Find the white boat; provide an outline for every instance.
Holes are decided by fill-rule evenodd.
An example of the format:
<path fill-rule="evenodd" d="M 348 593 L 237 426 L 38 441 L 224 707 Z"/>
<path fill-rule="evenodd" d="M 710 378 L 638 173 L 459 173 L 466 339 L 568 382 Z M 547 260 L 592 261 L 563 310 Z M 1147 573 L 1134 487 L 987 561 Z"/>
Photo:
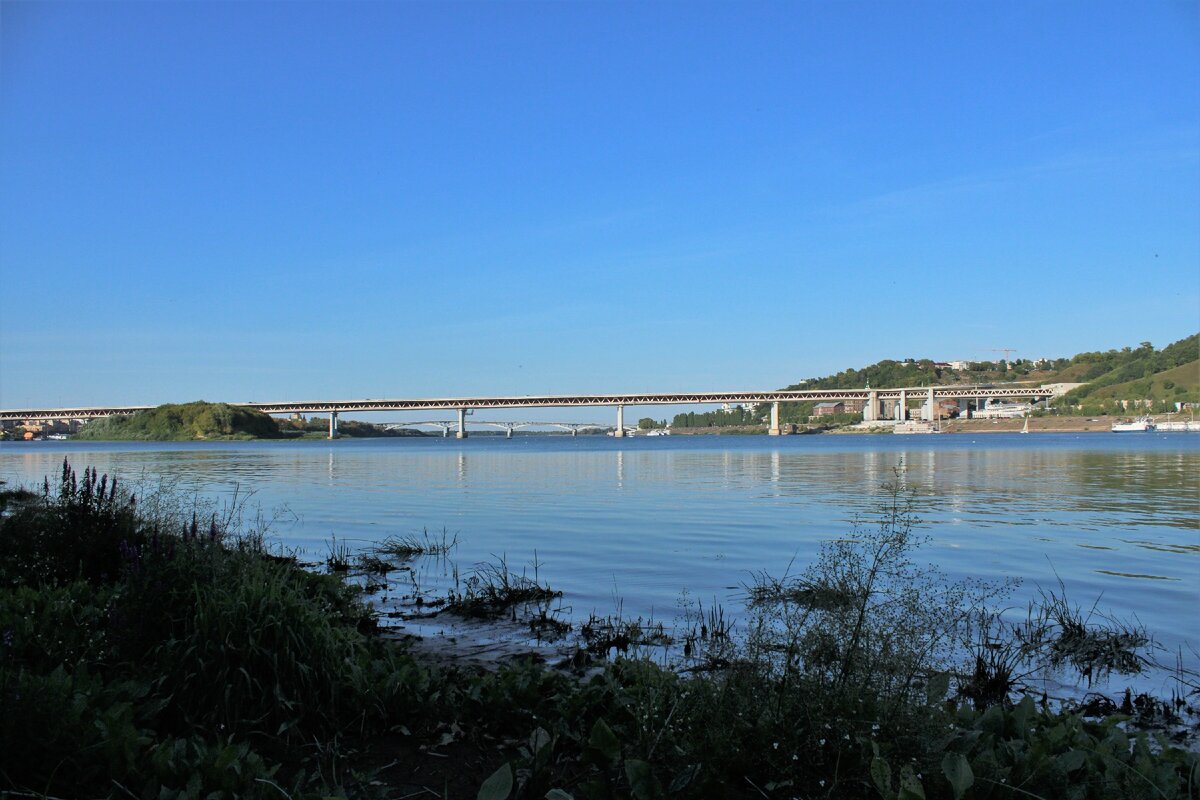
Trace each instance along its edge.
<path fill-rule="evenodd" d="M 645 436 L 667 436 L 671 434 L 670 429 L 652 429 L 646 432 Z"/>
<path fill-rule="evenodd" d="M 1143 416 L 1128 422 L 1114 422 L 1111 427 L 1112 432 L 1146 432 L 1155 430 L 1155 425 L 1149 416 Z"/>
<path fill-rule="evenodd" d="M 1020 433 L 1025 434 L 1029 434 L 1029 418 L 1030 417 L 1026 416 L 1024 422 L 1023 428 L 1021 429 Z"/>

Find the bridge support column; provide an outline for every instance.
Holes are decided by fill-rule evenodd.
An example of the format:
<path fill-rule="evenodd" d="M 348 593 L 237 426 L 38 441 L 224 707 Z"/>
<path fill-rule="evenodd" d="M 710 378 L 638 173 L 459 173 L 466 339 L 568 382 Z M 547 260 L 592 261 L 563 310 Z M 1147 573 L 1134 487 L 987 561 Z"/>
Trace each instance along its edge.
<path fill-rule="evenodd" d="M 779 401 L 774 401 L 771 406 L 770 417 L 770 424 L 768 434 L 772 436 L 777 436 L 781 435 L 779 420 Z"/>
<path fill-rule="evenodd" d="M 506 439 L 511 439 L 513 435 L 513 430 L 515 430 L 511 427 L 507 427 L 506 430 Z"/>
<path fill-rule="evenodd" d="M 578 429 L 576 428 L 572 428 L 571 431 L 571 436 L 576 437 L 578 433 Z"/>
<path fill-rule="evenodd" d="M 448 438 L 449 431 L 450 429 L 449 425 L 444 425 L 446 426 L 442 426 L 443 434 L 443 438 Z"/>
<path fill-rule="evenodd" d="M 925 404 L 924 415 L 925 420 L 932 422 L 936 422 L 938 417 L 934 393 L 934 389 L 930 387 L 927 394 L 927 399 Z"/>
<path fill-rule="evenodd" d="M 878 394 L 875 390 L 868 393 L 868 398 L 863 410 L 863 420 L 867 422 L 876 421 L 878 416 L 879 406 Z"/>
<path fill-rule="evenodd" d="M 617 418 L 616 427 L 614 431 L 614 437 L 625 437 L 626 435 L 624 424 L 624 409 L 623 405 L 617 405 Z"/>
<path fill-rule="evenodd" d="M 959 402 L 959 419 L 970 419 L 970 402 L 969 398 L 962 398 Z"/>
<path fill-rule="evenodd" d="M 465 426 L 466 422 L 466 410 L 461 408 L 458 411 L 458 429 L 456 433 L 456 438 L 460 439 L 464 439 L 468 437 L 468 434 Z"/>
<path fill-rule="evenodd" d="M 331 440 L 338 438 L 338 412 L 334 411 L 330 413 L 329 424 L 329 431 L 328 438 Z"/>

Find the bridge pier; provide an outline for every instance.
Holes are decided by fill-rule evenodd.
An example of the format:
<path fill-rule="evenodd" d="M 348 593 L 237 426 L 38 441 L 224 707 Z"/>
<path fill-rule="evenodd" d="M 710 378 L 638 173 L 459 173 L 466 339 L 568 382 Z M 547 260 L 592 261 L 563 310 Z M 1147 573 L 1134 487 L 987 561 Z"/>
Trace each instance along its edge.
<path fill-rule="evenodd" d="M 329 420 L 329 428 L 328 439 L 333 440 L 338 438 L 338 411 L 332 411 Z"/>
<path fill-rule="evenodd" d="M 769 436 L 777 436 L 781 435 L 779 420 L 779 402 L 776 401 L 771 404 L 770 417 L 770 424 L 768 432 Z"/>
<path fill-rule="evenodd" d="M 465 426 L 466 422 L 466 409 L 460 408 L 458 411 L 458 429 L 456 433 L 456 438 L 460 439 L 464 439 L 468 437 L 468 434 Z"/>
<path fill-rule="evenodd" d="M 866 422 L 876 421 L 879 413 L 879 405 L 878 394 L 875 390 L 868 393 L 868 398 L 863 410 L 863 420 Z"/>
<path fill-rule="evenodd" d="M 626 433 L 624 427 L 624 406 L 619 404 L 617 407 L 617 416 L 616 427 L 613 435 L 618 438 L 625 437 Z"/>
<path fill-rule="evenodd" d="M 931 422 L 936 422 L 938 417 L 937 412 L 936 403 L 934 395 L 934 390 L 931 386 L 928 390 L 924 411 L 924 420 Z"/>
<path fill-rule="evenodd" d="M 899 397 L 895 412 L 895 420 L 899 422 L 904 422 L 907 417 L 907 401 L 905 389 L 900 389 Z"/>
<path fill-rule="evenodd" d="M 959 417 L 962 419 L 970 419 L 970 398 L 962 398 L 959 402 Z"/>
<path fill-rule="evenodd" d="M 571 428 L 571 433 L 572 437 L 576 437 L 578 433 L 578 428 Z"/>
<path fill-rule="evenodd" d="M 513 431 L 514 429 L 511 425 L 506 428 L 506 439 L 511 439 L 513 436 Z"/>

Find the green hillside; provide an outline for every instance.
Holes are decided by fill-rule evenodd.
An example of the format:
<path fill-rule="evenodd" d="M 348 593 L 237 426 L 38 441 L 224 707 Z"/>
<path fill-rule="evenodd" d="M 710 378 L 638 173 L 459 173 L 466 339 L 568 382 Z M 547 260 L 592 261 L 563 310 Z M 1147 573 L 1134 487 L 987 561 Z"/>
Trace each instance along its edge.
<path fill-rule="evenodd" d="M 1106 404 L 1118 400 L 1149 401 L 1153 410 L 1171 410 L 1177 402 L 1195 403 L 1200 402 L 1200 358 L 1182 365 L 1133 380 L 1105 385 L 1089 384 L 1064 397 L 1062 403 L 1079 403 L 1086 407 Z"/>
<path fill-rule="evenodd" d="M 1144 342 L 1136 349 L 1111 350 L 1103 353 L 1085 353 L 1075 356 L 1071 361 L 1071 366 L 1059 374 L 1071 374 L 1074 382 L 1086 383 L 1063 398 L 1062 403 L 1073 404 L 1085 403 L 1089 398 L 1122 399 L 1134 400 L 1151 398 L 1149 381 L 1157 375 L 1188 365 L 1200 359 L 1200 333 L 1176 342 L 1158 351 L 1148 342 Z M 1159 380 L 1159 390 L 1168 392 L 1181 401 L 1189 401 L 1185 396 L 1189 384 L 1192 388 L 1193 400 L 1196 383 L 1194 376 L 1185 369 L 1179 376 L 1163 379 L 1174 384 L 1170 389 L 1164 389 Z M 1165 394 L 1152 396 L 1167 399 Z M 1175 388 L 1183 388 L 1184 392 L 1175 392 Z M 1064 377 L 1058 379 L 1066 381 L 1071 379 Z"/>
<path fill-rule="evenodd" d="M 928 359 L 909 359 L 902 361 L 884 360 L 860 369 L 848 369 L 829 376 L 810 379 L 784 387 L 784 390 L 845 388 L 854 387 L 892 388 L 965 383 L 990 383 L 1020 380 L 1040 380 L 1052 374 L 1059 364 L 1039 366 L 1027 359 L 1015 359 L 1010 362 L 1000 361 L 971 362 L 966 370 L 956 370 Z M 1068 363 L 1064 358 L 1061 367 Z"/>
<path fill-rule="evenodd" d="M 1177 341 L 1157 351 L 1150 342 L 1143 342 L 1137 348 L 1081 353 L 1072 357 L 1036 362 L 1026 359 L 971 362 L 966 370 L 957 370 L 929 359 L 884 360 L 859 369 L 847 369 L 833 375 L 805 380 L 786 386 L 784 390 L 865 387 L 886 388 L 1023 381 L 1042 383 L 1068 382 L 1090 384 L 1071 394 L 1076 398 L 1082 398 L 1101 388 L 1148 378 L 1154 374 L 1179 367 L 1200 358 L 1200 333 Z"/>
<path fill-rule="evenodd" d="M 804 380 L 783 388 L 789 390 L 874 387 L 878 389 L 940 385 L 1026 382 L 1035 385 L 1054 383 L 1086 383 L 1053 403 L 1059 413 L 1078 414 L 1120 413 L 1126 410 L 1126 402 L 1158 412 L 1172 410 L 1181 402 L 1200 402 L 1200 333 L 1158 349 L 1146 341 L 1136 347 L 1081 353 L 1072 357 L 1038 361 L 1024 359 L 972 362 L 963 370 L 927 359 L 883 360 L 862 368 L 844 370 L 832 375 Z M 761 424 L 767 411 L 763 407 L 676 415 L 672 425 L 683 428 L 740 426 Z M 780 408 L 781 422 L 805 422 L 813 412 L 814 403 L 784 403 Z"/>
<path fill-rule="evenodd" d="M 263 412 L 224 404 L 198 401 L 185 404 L 167 404 L 126 417 L 108 417 L 90 422 L 74 438 L 92 440 L 132 440 L 165 441 L 220 440 L 266 438 L 280 438 L 281 433 L 275 420 Z"/>

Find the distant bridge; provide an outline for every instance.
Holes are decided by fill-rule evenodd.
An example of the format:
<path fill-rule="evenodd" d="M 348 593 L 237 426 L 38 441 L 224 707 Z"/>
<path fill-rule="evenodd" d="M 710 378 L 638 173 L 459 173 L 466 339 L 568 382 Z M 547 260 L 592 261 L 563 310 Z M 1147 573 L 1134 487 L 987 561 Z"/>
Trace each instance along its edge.
<path fill-rule="evenodd" d="M 544 422 L 533 421 L 523 422 L 472 420 L 476 426 L 486 426 L 504 430 L 507 438 L 511 438 L 515 430 L 531 427 L 552 427 L 564 430 L 569 430 L 572 436 L 576 436 L 580 430 L 606 430 L 612 426 L 598 423 Z M 435 427 L 441 429 L 443 438 L 448 437 L 451 430 L 459 431 L 457 422 L 450 420 L 378 422 L 373 424 L 384 429 L 393 430 L 420 427 Z"/>
<path fill-rule="evenodd" d="M 922 398 L 925 404 L 921 415 L 932 420 L 936 401 L 948 399 L 958 400 L 964 408 L 969 402 L 991 399 L 1024 399 L 1034 401 L 1055 396 L 1062 390 L 1053 386 L 996 385 L 914 387 L 885 389 L 841 389 L 628 394 L 483 396 L 448 398 L 335 400 L 236 403 L 231 405 L 257 409 L 269 414 L 329 413 L 330 417 L 330 438 L 336 437 L 338 414 L 352 412 L 454 410 L 458 412 L 457 437 L 466 438 L 466 412 L 476 409 L 596 406 L 617 407 L 614 436 L 626 435 L 623 412 L 625 406 L 703 404 L 771 404 L 769 434 L 781 434 L 778 418 L 779 402 L 861 401 L 865 421 L 904 417 L 908 399 Z M 149 406 L 116 406 L 48 409 L 35 408 L 0 410 L 0 421 L 84 420 L 107 416 L 125 416 L 153 408 Z"/>

